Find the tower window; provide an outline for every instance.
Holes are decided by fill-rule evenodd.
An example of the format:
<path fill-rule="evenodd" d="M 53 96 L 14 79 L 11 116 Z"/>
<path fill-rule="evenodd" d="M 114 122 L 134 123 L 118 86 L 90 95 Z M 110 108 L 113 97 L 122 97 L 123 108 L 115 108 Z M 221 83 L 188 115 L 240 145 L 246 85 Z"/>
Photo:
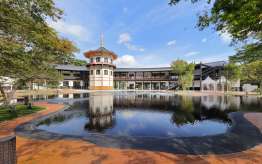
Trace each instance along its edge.
<path fill-rule="evenodd" d="M 94 61 L 94 59 L 92 57 L 90 60 L 90 63 L 93 63 Z"/>
<path fill-rule="evenodd" d="M 100 62 L 101 60 L 101 58 L 100 57 L 96 57 L 96 62 Z"/>
<path fill-rule="evenodd" d="M 108 75 L 108 70 L 104 70 L 104 75 Z"/>
<path fill-rule="evenodd" d="M 93 70 L 92 71 L 91 69 L 90 74 L 93 75 Z"/>
<path fill-rule="evenodd" d="M 110 71 L 111 77 L 113 75 L 113 71 Z"/>
<path fill-rule="evenodd" d="M 100 75 L 100 70 L 96 70 L 96 75 Z"/>
<path fill-rule="evenodd" d="M 108 57 L 104 58 L 104 62 L 107 63 L 108 63 L 108 58 L 106 58 Z"/>

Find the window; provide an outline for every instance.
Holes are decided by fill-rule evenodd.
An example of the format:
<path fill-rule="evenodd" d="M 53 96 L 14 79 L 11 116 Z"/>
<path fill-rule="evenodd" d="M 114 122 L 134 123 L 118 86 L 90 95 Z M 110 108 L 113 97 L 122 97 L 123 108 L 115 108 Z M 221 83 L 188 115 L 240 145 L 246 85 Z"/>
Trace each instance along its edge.
<path fill-rule="evenodd" d="M 107 63 L 108 63 L 108 58 L 104 58 L 104 62 Z"/>
<path fill-rule="evenodd" d="M 110 71 L 111 77 L 113 75 L 113 71 Z"/>
<path fill-rule="evenodd" d="M 92 71 L 91 69 L 90 74 L 93 75 L 93 70 Z"/>
<path fill-rule="evenodd" d="M 108 70 L 104 70 L 104 75 L 108 75 Z"/>
<path fill-rule="evenodd" d="M 100 70 L 96 70 L 96 75 L 100 75 Z"/>
<path fill-rule="evenodd" d="M 101 58 L 100 57 L 96 57 L 96 62 L 100 62 Z"/>
<path fill-rule="evenodd" d="M 143 72 L 137 72 L 135 73 L 136 77 L 136 78 L 141 79 L 143 78 Z"/>
<path fill-rule="evenodd" d="M 90 63 L 93 63 L 94 61 L 94 59 L 92 57 L 90 60 Z"/>
<path fill-rule="evenodd" d="M 151 72 L 144 72 L 144 77 L 149 77 L 147 78 L 151 77 Z"/>
<path fill-rule="evenodd" d="M 63 81 L 63 86 L 69 86 L 69 81 Z"/>

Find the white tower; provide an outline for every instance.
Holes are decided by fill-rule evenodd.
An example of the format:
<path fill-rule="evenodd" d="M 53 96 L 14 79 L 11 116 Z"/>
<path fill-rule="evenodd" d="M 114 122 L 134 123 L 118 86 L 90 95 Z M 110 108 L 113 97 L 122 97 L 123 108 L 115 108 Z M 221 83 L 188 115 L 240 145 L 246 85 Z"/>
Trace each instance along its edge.
<path fill-rule="evenodd" d="M 113 109 L 113 93 L 111 92 L 102 93 L 98 92 L 93 92 L 95 93 L 90 93 L 89 106 L 88 113 L 89 121 L 87 125 L 86 126 L 89 130 L 100 131 L 110 128 L 111 128 L 114 126 L 115 118 L 115 113 Z"/>
<path fill-rule="evenodd" d="M 104 47 L 104 38 L 103 34 L 101 34 L 100 41 L 100 46 L 101 47 L 96 50 L 92 51 L 93 50 L 84 53 L 85 57 L 89 58 L 90 62 L 87 66 L 89 69 L 89 89 L 94 90 L 113 90 L 113 74 L 115 67 L 113 63 L 113 61 L 117 59 L 117 55 L 113 52 L 108 50 Z"/>

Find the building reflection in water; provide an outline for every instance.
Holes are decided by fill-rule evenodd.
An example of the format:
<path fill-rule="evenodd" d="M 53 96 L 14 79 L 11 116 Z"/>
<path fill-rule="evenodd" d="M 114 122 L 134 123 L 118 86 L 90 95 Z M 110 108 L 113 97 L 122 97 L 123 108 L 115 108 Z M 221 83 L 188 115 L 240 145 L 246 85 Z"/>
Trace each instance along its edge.
<path fill-rule="evenodd" d="M 200 121 L 213 119 L 221 122 L 232 123 L 228 116 L 228 112 L 236 109 L 231 109 L 232 101 L 230 100 L 227 104 L 223 101 L 219 101 L 221 98 L 221 96 L 214 97 L 212 98 L 200 97 L 182 96 L 178 96 L 171 94 L 148 93 L 142 94 L 144 93 L 126 94 L 123 93 L 119 94 L 114 94 L 114 107 L 118 110 L 126 110 L 129 108 L 135 108 L 143 110 L 151 110 L 167 112 L 172 112 L 171 116 L 170 121 L 177 126 L 181 126 L 187 124 L 193 124 Z M 222 111 L 220 106 L 223 106 Z M 210 106 L 209 102 L 212 104 Z M 233 106 L 235 103 L 233 101 Z M 238 107 L 240 105 L 236 105 Z"/>
<path fill-rule="evenodd" d="M 206 120 L 215 120 L 227 123 L 231 123 L 231 121 L 229 118 L 227 110 L 222 110 L 219 108 L 215 106 L 209 107 L 207 108 L 202 100 L 202 97 L 180 97 L 179 103 L 175 105 L 176 110 L 173 112 L 171 120 L 174 123 L 178 126 L 181 126 L 187 124 L 193 124 L 196 122 Z"/>
<path fill-rule="evenodd" d="M 98 131 L 100 132 L 105 130 L 106 129 L 111 128 L 114 126 L 115 122 L 115 112 L 113 106 L 113 93 L 111 92 L 99 92 L 95 93 L 90 93 L 89 103 L 89 107 L 87 113 L 88 119 L 89 117 L 89 121 L 85 126 L 85 128 L 90 131 Z"/>
<path fill-rule="evenodd" d="M 254 97 L 227 96 L 204 96 L 200 97 L 184 96 L 179 96 L 174 94 L 147 92 L 98 92 L 94 93 L 90 93 L 85 101 L 73 102 L 74 105 L 68 110 L 50 117 L 39 124 L 39 125 L 44 124 L 48 126 L 57 123 L 58 127 L 60 123 L 74 121 L 79 118 L 79 126 L 82 130 L 89 131 L 95 131 L 105 133 L 110 129 L 113 133 L 117 131 L 116 129 L 125 127 L 128 124 L 133 126 L 140 121 L 146 124 L 144 120 L 153 118 L 155 112 L 160 114 L 158 118 L 167 119 L 171 119 L 167 121 L 174 127 L 180 127 L 186 125 L 197 125 L 201 122 L 209 121 L 213 121 L 222 123 L 231 124 L 231 121 L 228 113 L 240 111 L 261 111 L 261 101 Z M 124 118 L 124 114 L 124 113 L 133 113 L 133 120 Z M 83 96 L 75 95 L 76 99 Z M 163 113 L 168 115 L 168 117 L 163 117 Z M 151 127 L 152 123 L 145 126 Z M 83 120 L 83 127 L 81 124 L 81 120 Z M 63 127 L 62 130 L 66 130 L 67 128 Z M 160 119 L 157 121 L 161 121 L 166 122 Z M 69 100 L 62 99 L 67 102 Z M 68 124 L 69 127 L 72 124 Z"/>

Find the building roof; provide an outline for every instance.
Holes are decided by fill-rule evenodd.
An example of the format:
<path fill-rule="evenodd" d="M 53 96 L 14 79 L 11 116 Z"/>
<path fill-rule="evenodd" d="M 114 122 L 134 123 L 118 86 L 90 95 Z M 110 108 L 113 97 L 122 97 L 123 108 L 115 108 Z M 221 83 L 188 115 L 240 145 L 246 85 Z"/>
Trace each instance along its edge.
<path fill-rule="evenodd" d="M 170 67 L 158 67 L 156 68 L 117 68 L 116 67 L 115 72 L 140 72 L 145 71 L 143 72 L 152 71 L 170 71 L 173 69 Z M 55 68 L 59 70 L 80 71 L 88 71 L 88 68 L 85 66 L 66 65 L 55 65 Z M 223 61 L 219 61 L 217 62 L 205 63 L 203 64 L 212 67 L 223 66 L 227 64 L 227 62 Z"/>
<path fill-rule="evenodd" d="M 90 58 L 90 57 L 99 56 L 111 56 L 114 60 L 117 59 L 117 55 L 113 52 L 109 50 L 104 47 L 99 47 L 98 49 L 94 50 L 88 51 L 84 53 L 85 57 Z"/>
<path fill-rule="evenodd" d="M 155 71 L 170 71 L 173 69 L 170 67 L 159 67 L 157 68 L 117 68 L 116 67 L 115 72 L 140 72 Z"/>
<path fill-rule="evenodd" d="M 87 71 L 87 67 L 86 66 L 82 66 L 68 65 L 55 65 L 55 68 L 58 70 L 62 70 L 77 71 Z"/>
<path fill-rule="evenodd" d="M 223 66 L 227 64 L 227 62 L 225 61 L 217 61 L 215 62 L 203 63 L 203 64 L 208 66 L 213 67 Z"/>

